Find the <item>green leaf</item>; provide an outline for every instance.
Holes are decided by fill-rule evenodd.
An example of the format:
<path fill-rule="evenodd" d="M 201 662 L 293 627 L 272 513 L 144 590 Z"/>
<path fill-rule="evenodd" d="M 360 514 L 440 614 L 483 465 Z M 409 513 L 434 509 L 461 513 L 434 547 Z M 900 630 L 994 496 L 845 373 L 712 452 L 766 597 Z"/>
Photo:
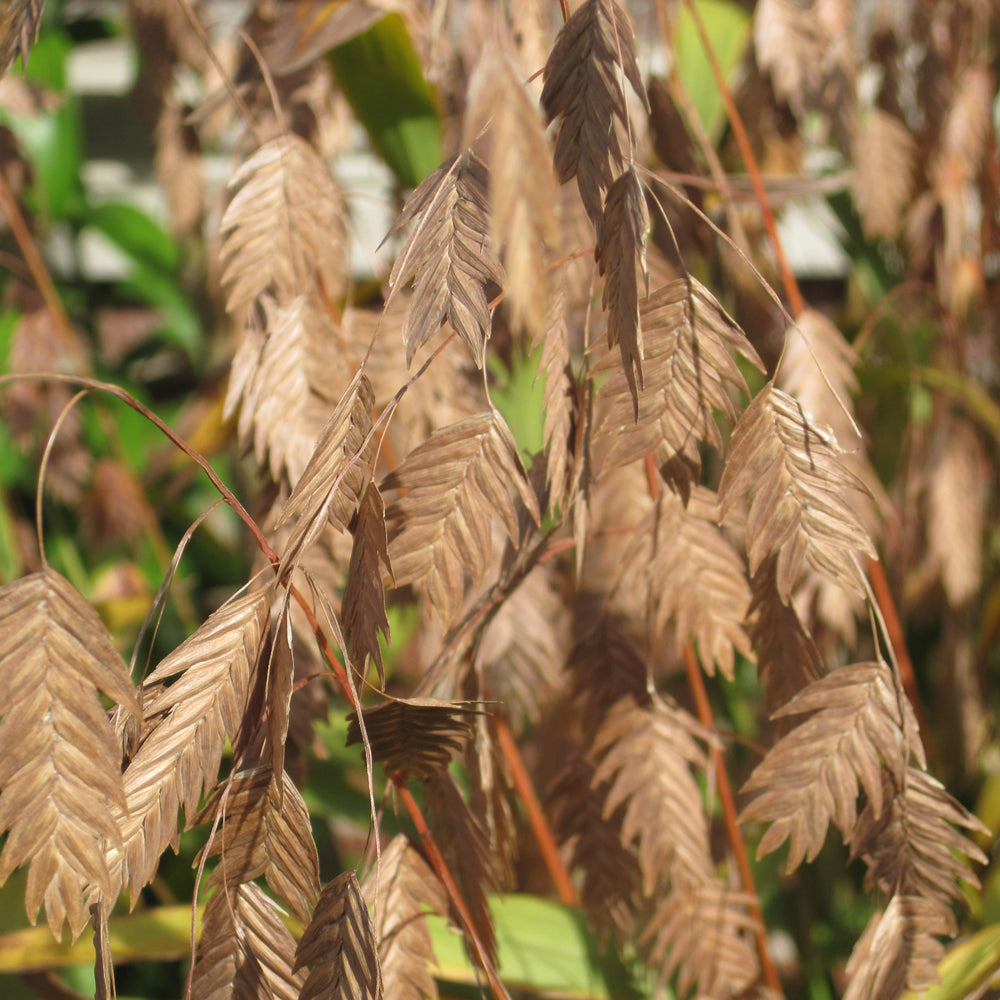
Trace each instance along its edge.
<path fill-rule="evenodd" d="M 590 931 L 582 914 L 568 907 L 533 896 L 512 894 L 491 897 L 491 909 L 495 920 L 499 953 L 499 976 L 512 989 L 525 989 L 552 997 L 624 1000 L 639 994 L 626 969 L 610 951 L 602 953 Z M 470 963 L 461 936 L 456 935 L 444 918 L 429 915 L 427 919 L 437 960 L 436 977 L 454 983 L 477 984 L 481 975 Z"/>
<path fill-rule="evenodd" d="M 419 59 L 400 15 L 393 13 L 383 18 L 370 28 L 346 42 L 330 50 L 328 60 L 336 81 L 358 120 L 366 130 L 376 150 L 404 186 L 414 187 L 442 161 L 440 125 L 435 97 L 424 76 Z"/>
<path fill-rule="evenodd" d="M 103 204 L 87 206 L 83 213 L 82 222 L 100 232 L 135 262 L 172 272 L 177 268 L 180 258 L 179 249 L 174 239 L 155 221 L 136 207 L 124 203 L 108 202 Z"/>
<path fill-rule="evenodd" d="M 940 982 L 920 994 L 922 1000 L 962 1000 L 973 995 L 979 996 L 984 987 L 994 982 L 1000 971 L 1000 925 L 992 925 L 952 948 L 939 965 Z M 910 992 L 902 1000 L 918 1000 L 917 995 Z"/>
<path fill-rule="evenodd" d="M 62 93 L 59 106 L 51 112 L 30 116 L 21 116 L 5 113 L 0 118 L 16 136 L 32 168 L 35 210 L 49 221 L 72 217 L 83 203 L 84 193 L 81 178 L 82 150 L 82 125 L 78 100 L 72 94 Z M 68 34 L 56 30 L 43 32 L 31 53 L 26 76 L 57 92 L 65 91 L 65 63 L 72 44 Z"/>
<path fill-rule="evenodd" d="M 490 373 L 495 380 L 491 385 L 491 397 L 495 405 L 507 422 L 523 459 L 530 468 L 531 458 L 544 448 L 544 407 L 545 385 L 544 378 L 536 378 L 540 349 L 527 354 L 517 352 L 512 359 L 512 367 L 509 371 L 500 359 L 489 358 Z"/>
<path fill-rule="evenodd" d="M 689 10 L 682 4 L 677 21 L 674 38 L 676 70 L 691 98 L 705 131 L 713 144 L 717 144 L 724 130 L 726 119 L 724 104 Z M 696 0 L 696 4 L 724 78 L 728 80 L 744 59 L 750 40 L 750 14 L 744 7 L 730 0 Z"/>

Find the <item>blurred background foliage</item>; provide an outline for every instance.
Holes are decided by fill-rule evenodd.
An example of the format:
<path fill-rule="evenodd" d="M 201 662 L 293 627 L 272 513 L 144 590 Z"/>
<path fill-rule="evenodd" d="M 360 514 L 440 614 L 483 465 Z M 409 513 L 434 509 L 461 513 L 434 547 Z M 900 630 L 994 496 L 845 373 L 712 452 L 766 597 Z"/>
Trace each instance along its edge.
<path fill-rule="evenodd" d="M 998 510 L 1000 265 L 995 34 L 990 34 L 988 114 L 976 173 L 964 181 L 978 196 L 979 236 L 948 257 L 946 205 L 920 231 L 900 218 L 932 182 L 918 144 L 896 220 L 885 224 L 843 174 L 853 164 L 843 157 L 814 168 L 812 153 L 835 142 L 837 124 L 770 87 L 754 58 L 753 3 L 700 0 L 712 45 L 742 107 L 789 245 L 807 299 L 830 314 L 855 346 L 858 383 L 856 408 L 889 503 L 883 554 L 914 662 L 932 770 L 994 830 L 1000 828 L 1000 750 L 996 722 L 1000 653 L 1000 536 Z M 238 494 L 252 499 L 258 483 L 221 414 L 234 335 L 225 316 L 213 256 L 222 192 L 241 140 L 231 124 L 215 124 L 221 86 L 179 4 L 49 2 L 27 67 L 17 64 L 0 85 L 0 173 L 8 193 L 0 238 L 0 362 L 6 372 L 57 371 L 90 375 L 123 386 L 202 452 Z M 73 390 L 27 377 L 4 386 L 0 403 L 0 583 L 38 568 L 33 508 L 42 448 L 61 413 L 42 499 L 47 557 L 99 610 L 127 658 L 185 532 L 218 496 L 151 424 L 115 401 L 95 394 L 68 409 Z M 318 15 L 302 36 L 329 53 L 323 97 L 297 97 L 284 108 L 292 125 L 340 155 L 366 148 L 359 175 L 379 178 L 374 220 L 352 205 L 355 235 L 369 249 L 381 242 L 401 193 L 437 166 L 460 111 L 426 80 L 402 17 L 385 17 L 348 43 L 330 44 Z M 773 854 L 757 866 L 763 906 L 790 997 L 832 998 L 838 994 L 845 959 L 871 913 L 858 866 L 832 837 L 818 861 L 787 877 Z M 650 139 L 674 177 L 708 176 L 707 150 L 717 157 L 740 195 L 735 212 L 765 276 L 778 286 L 721 97 L 688 16 L 681 10 L 668 24 L 676 55 L 672 66 L 656 65 Z M 608 960 L 570 910 L 524 895 L 496 904 L 504 981 L 528 993 L 618 998 L 643 987 L 642 973 Z M 135 913 L 112 920 L 120 997 L 179 997 L 185 982 L 197 836 L 185 835 L 178 857 L 168 855 Z M 161 621 L 137 654 L 137 671 L 173 647 L 250 575 L 254 553 L 234 516 L 221 506 L 192 535 L 179 561 Z M 366 848 L 370 813 L 358 749 L 346 750 L 342 724 L 330 721 L 303 776 L 325 880 L 355 862 Z M 0 995 L 6 998 L 87 996 L 94 991 L 91 942 L 55 945 L 44 928 L 25 928 L 22 878 L 15 874 L 0 891 Z M 774 363 L 781 328 L 772 302 L 693 214 L 671 217 L 692 271 L 729 290 L 729 307 Z M 1000 968 L 1000 874 L 993 864 L 971 897 L 964 935 L 947 961 L 937 1000 L 977 995 Z M 501 350 L 494 369 L 494 396 L 527 456 L 541 447 L 541 386 L 533 382 L 537 359 Z M 717 715 L 733 724 L 732 773 L 744 774 L 758 757 L 758 690 L 752 665 L 743 663 L 732 686 L 714 685 Z M 439 921 L 433 931 L 445 995 L 472 995 L 475 977 L 450 931 Z M 199 5 L 239 84 L 239 51 L 231 24 L 245 4 Z M 79 67 L 112 52 L 123 80 L 94 94 Z M 412 628 L 411 608 L 393 607 L 390 676 Z M 665 6 L 630 9 L 642 38 L 661 30 Z M 732 224 L 716 193 L 692 187 L 692 198 L 725 229 Z M 361 250 L 357 295 L 380 269 L 373 250 Z M 897 54 L 875 50 L 868 62 L 886 74 Z M 891 186 L 899 179 L 875 173 L 861 183 Z M 344 126 L 349 106 L 368 138 Z M 25 235 L 42 253 L 37 266 L 25 251 Z"/>

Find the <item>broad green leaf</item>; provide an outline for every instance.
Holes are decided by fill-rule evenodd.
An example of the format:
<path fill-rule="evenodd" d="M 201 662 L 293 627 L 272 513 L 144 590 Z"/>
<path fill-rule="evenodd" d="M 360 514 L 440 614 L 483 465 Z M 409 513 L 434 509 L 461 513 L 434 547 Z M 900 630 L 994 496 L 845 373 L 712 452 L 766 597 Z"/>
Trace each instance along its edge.
<path fill-rule="evenodd" d="M 625 967 L 608 952 L 603 956 L 581 913 L 565 906 L 530 895 L 491 896 L 491 907 L 496 925 L 500 978 L 511 989 L 525 989 L 552 997 L 626 1000 L 638 993 Z M 475 985 L 481 975 L 470 963 L 462 939 L 442 917 L 428 916 L 428 923 L 437 960 L 436 977 L 445 981 Z"/>
<path fill-rule="evenodd" d="M 544 406 L 545 384 L 544 377 L 536 378 L 540 350 L 529 354 L 515 353 L 510 371 L 499 359 L 490 359 L 490 374 L 496 380 L 491 383 L 491 397 L 495 405 L 507 422 L 523 459 L 530 468 L 530 458 L 544 448 Z"/>
<path fill-rule="evenodd" d="M 193 910 L 189 904 L 154 908 L 143 912 L 111 917 L 109 924 L 110 948 L 116 962 L 171 960 L 182 958 L 189 954 Z M 55 940 L 47 926 L 38 926 L 0 935 L 0 973 L 17 973 L 40 968 L 57 968 L 93 962 L 94 950 L 92 938 L 86 933 L 73 943 Z M 197 909 L 197 924 L 199 933 L 203 907 Z"/>
<path fill-rule="evenodd" d="M 80 208 L 84 195 L 81 177 L 82 151 L 82 126 L 78 100 L 72 94 L 62 93 L 59 105 L 53 111 L 32 116 L 19 116 L 5 113 L 2 118 L 18 139 L 32 167 L 34 185 L 35 209 L 48 220 L 60 220 L 74 215 Z M 72 46 L 70 38 L 63 31 L 44 31 L 31 52 L 26 76 L 56 92 L 64 91 L 66 58 Z"/>
<path fill-rule="evenodd" d="M 82 222 L 100 232 L 134 261 L 173 272 L 180 260 L 179 249 L 174 239 L 152 218 L 132 205 L 115 202 L 107 202 L 97 205 L 87 206 L 83 213 Z"/>
<path fill-rule="evenodd" d="M 403 186 L 414 187 L 438 165 L 442 159 L 440 125 L 435 97 L 423 74 L 419 59 L 400 15 L 392 13 L 352 39 L 330 50 L 328 61 L 337 82 L 358 120 L 367 131 L 374 146 Z"/>
<path fill-rule="evenodd" d="M 674 37 L 676 70 L 689 94 L 707 135 L 713 144 L 717 144 L 725 128 L 726 116 L 723 101 L 691 15 L 686 6 L 681 4 Z M 749 10 L 731 0 L 696 0 L 696 5 L 706 29 L 712 48 L 721 67 L 724 78 L 728 80 L 744 58 L 750 41 L 751 27 Z"/>

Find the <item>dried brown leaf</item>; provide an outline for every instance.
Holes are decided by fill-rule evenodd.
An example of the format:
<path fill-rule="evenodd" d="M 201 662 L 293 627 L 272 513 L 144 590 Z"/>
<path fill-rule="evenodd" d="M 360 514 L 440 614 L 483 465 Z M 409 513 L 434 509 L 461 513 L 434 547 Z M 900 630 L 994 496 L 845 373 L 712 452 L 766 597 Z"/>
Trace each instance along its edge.
<path fill-rule="evenodd" d="M 221 886 L 206 906 L 192 982 L 191 1000 L 298 1000 L 306 980 L 304 973 L 295 973 L 292 968 L 296 947 L 295 940 L 282 921 L 279 908 L 254 882 L 238 885 L 229 893 Z"/>
<path fill-rule="evenodd" d="M 604 215 L 604 195 L 629 164 L 632 142 L 624 83 L 626 78 L 648 110 L 648 103 L 635 56 L 635 37 L 626 12 L 613 0 L 586 0 L 561 29 L 544 70 L 544 88 L 540 99 L 548 120 L 561 119 L 555 149 L 555 170 L 561 184 L 576 176 L 585 208 L 595 228 L 599 229 Z"/>
<path fill-rule="evenodd" d="M 391 578 L 392 570 L 388 557 L 384 504 L 375 483 L 369 483 L 362 498 L 353 530 L 354 540 L 347 581 L 342 600 L 342 626 L 347 642 L 348 654 L 351 661 L 363 675 L 366 671 L 366 659 L 370 656 L 377 668 L 381 687 L 385 689 L 385 675 L 378 635 L 383 634 L 388 644 L 390 636 L 381 571 L 382 565 Z"/>
<path fill-rule="evenodd" d="M 873 915 L 853 951 L 847 966 L 848 984 L 843 1000 L 898 1000 L 905 991 L 922 991 L 938 981 L 937 965 L 946 952 L 937 937 L 952 933 L 949 923 L 936 906 L 918 897 L 899 894 L 892 896 L 885 910 Z"/>
<path fill-rule="evenodd" d="M 266 330 L 247 329 L 234 358 L 224 412 L 227 417 L 239 409 L 238 427 L 241 443 L 252 445 L 257 462 L 268 465 L 273 481 L 294 485 L 304 472 L 330 414 L 351 383 L 352 371 L 336 341 L 336 330 L 326 309 L 314 297 L 303 295 L 281 304 L 267 298 L 262 302 Z"/>
<path fill-rule="evenodd" d="M 495 967 L 497 960 L 497 948 L 494 924 L 487 893 L 498 890 L 498 880 L 493 864 L 487 834 L 470 810 L 453 777 L 447 771 L 439 771 L 428 783 L 425 794 L 429 825 L 447 866 L 465 903 L 486 958 Z"/>
<path fill-rule="evenodd" d="M 396 699 L 365 708 L 363 712 L 365 728 L 374 762 L 382 762 L 389 774 L 398 773 L 425 781 L 448 766 L 452 757 L 472 735 L 471 717 L 477 710 L 466 704 L 449 702 L 426 698 L 414 698 L 406 700 Z M 347 745 L 362 743 L 362 733 L 354 712 L 348 716 Z"/>
<path fill-rule="evenodd" d="M 23 64 L 27 64 L 30 48 L 37 38 L 43 8 L 44 0 L 8 0 L 0 17 L 0 76 L 5 75 L 19 54 Z"/>
<path fill-rule="evenodd" d="M 657 632 L 663 634 L 671 622 L 678 646 L 688 641 L 697 643 L 704 668 L 712 675 L 716 664 L 727 679 L 732 679 L 736 651 L 748 658 L 751 654 L 750 642 L 743 628 L 751 598 L 742 560 L 718 527 L 718 500 L 711 491 L 696 486 L 686 507 L 677 494 L 662 490 L 652 514 L 636 529 L 633 543 L 625 557 L 629 567 L 642 566 L 651 620 Z"/>
<path fill-rule="evenodd" d="M 454 619 L 468 588 L 481 585 L 493 551 L 492 528 L 498 516 L 512 541 L 520 539 L 519 508 L 525 508 L 537 524 L 540 520 L 538 503 L 523 468 L 515 442 L 499 411 L 490 410 L 438 431 L 416 449 L 381 483 L 381 490 L 402 493 L 390 504 L 386 515 L 390 528 L 389 554 L 397 587 L 419 580 L 432 610 L 446 628 Z"/>
<path fill-rule="evenodd" d="M 270 589 L 263 587 L 237 598 L 212 615 L 197 631 L 163 660 L 145 681 L 145 714 L 149 727 L 140 746 L 123 774 L 127 808 L 119 819 L 125 848 L 112 851 L 109 860 L 122 885 L 129 885 L 134 903 L 142 887 L 151 879 L 166 845 L 178 843 L 178 808 L 182 805 L 189 820 L 196 815 L 200 798 L 215 786 L 227 735 L 235 744 L 243 731 L 262 645 L 268 629 Z M 168 687 L 162 683 L 176 677 Z"/>
<path fill-rule="evenodd" d="M 344 289 L 347 272 L 347 242 L 343 199 L 325 164 L 307 142 L 293 134 L 286 134 L 265 143 L 238 170 L 228 185 L 234 194 L 221 222 L 223 281 L 228 287 L 227 308 L 231 311 L 250 305 L 267 292 L 283 305 L 300 295 L 312 293 L 318 281 L 328 295 L 336 296 Z"/>
<path fill-rule="evenodd" d="M 713 871 L 704 805 L 694 772 L 707 769 L 707 757 L 701 741 L 704 737 L 695 720 L 684 713 L 659 701 L 643 709 L 630 698 L 624 698 L 611 710 L 596 737 L 590 754 L 597 762 L 593 780 L 595 788 L 607 780 L 610 784 L 603 810 L 606 817 L 624 805 L 621 832 L 622 844 L 636 844 L 645 894 L 652 896 L 656 887 L 683 878 L 698 882 L 706 880 Z"/>
<path fill-rule="evenodd" d="M 723 517 L 749 492 L 753 492 L 746 530 L 750 570 L 754 574 L 768 555 L 777 555 L 776 579 L 779 596 L 787 602 L 806 562 L 816 571 L 849 590 L 864 594 L 864 578 L 858 555 L 875 556 L 875 550 L 855 510 L 856 497 L 866 492 L 862 483 L 844 466 L 841 449 L 832 431 L 817 423 L 796 401 L 769 382 L 748 407 L 734 429 L 719 490 Z"/>
<path fill-rule="evenodd" d="M 232 889 L 263 875 L 274 893 L 282 899 L 301 923 L 307 925 L 320 892 L 318 855 L 312 835 L 309 812 L 299 791 L 283 771 L 280 777 L 268 766 L 241 771 L 216 792 L 191 824 L 213 823 L 218 813 L 222 813 L 217 831 L 210 845 L 210 855 L 222 856 L 207 884 Z"/>
<path fill-rule="evenodd" d="M 280 573 L 284 573 L 297 562 L 319 535 L 327 522 L 342 531 L 347 529 L 354 517 L 371 477 L 378 443 L 372 433 L 372 411 L 375 401 L 372 386 L 363 370 L 359 371 L 327 422 L 306 468 L 283 507 L 276 526 L 295 520 L 296 525 L 283 551 Z"/>
<path fill-rule="evenodd" d="M 43 902 L 49 927 L 58 939 L 66 921 L 74 938 L 80 934 L 89 917 L 83 892 L 91 884 L 105 900 L 116 896 L 101 842 L 121 845 L 120 814 L 124 802 L 118 741 L 97 694 L 102 691 L 137 718 L 142 714 L 127 670 L 97 614 L 69 582 L 49 568 L 0 587 L 0 671 L 4 693 L 0 741 L 0 831 L 7 834 L 0 861 L 0 885 L 18 866 L 29 865 L 24 905 L 33 924 Z"/>
<path fill-rule="evenodd" d="M 856 826 L 859 788 L 863 788 L 873 817 L 882 817 L 890 800 L 883 795 L 883 768 L 901 784 L 909 754 L 923 760 L 916 722 L 908 703 L 900 700 L 889 669 L 884 663 L 866 663 L 840 668 L 808 686 L 777 711 L 777 717 L 815 713 L 782 738 L 767 754 L 744 785 L 744 791 L 762 791 L 740 816 L 741 822 L 758 821 L 771 824 L 759 843 L 758 856 L 764 856 L 789 839 L 788 872 L 796 868 L 803 859 L 813 860 L 823 845 L 830 821 L 834 822 L 847 840 Z M 901 703 L 907 716 L 902 726 L 899 714 Z"/>
<path fill-rule="evenodd" d="M 380 865 L 371 872 L 364 885 L 365 899 L 374 909 L 384 994 L 396 1000 L 438 1000 L 437 984 L 428 967 L 436 964 L 425 916 L 427 911 L 442 914 L 447 913 L 448 901 L 442 885 L 419 853 L 401 833 L 382 852 Z"/>
<path fill-rule="evenodd" d="M 312 920 L 304 931 L 295 956 L 295 971 L 310 964 L 312 968 L 298 1000 L 381 1000 L 383 990 L 373 923 L 354 872 L 348 871 L 338 876 L 323 889 Z"/>
<path fill-rule="evenodd" d="M 465 118 L 466 145 L 471 145 L 481 128 L 491 121 L 490 140 L 486 160 L 489 173 L 490 235 L 495 247 L 504 249 L 508 296 L 513 327 L 526 330 L 534 339 L 545 334 L 550 294 L 545 250 L 558 246 L 560 237 L 556 211 L 559 204 L 559 191 L 553 172 L 551 154 L 537 108 L 507 54 L 498 44 L 492 51 L 488 49 L 480 61 L 469 84 L 469 105 Z"/>
<path fill-rule="evenodd" d="M 618 344 L 625 377 L 632 395 L 634 420 L 638 421 L 639 407 L 638 390 L 644 387 L 643 365 L 644 353 L 638 289 L 640 274 L 644 281 L 647 298 L 649 293 L 649 279 L 645 259 L 649 217 L 642 186 L 634 169 L 630 168 L 615 180 L 608 192 L 595 250 L 595 259 L 601 274 L 606 276 L 601 306 L 607 311 L 607 331 L 609 348 Z"/>
<path fill-rule="evenodd" d="M 730 392 L 748 390 L 736 362 L 737 352 L 763 370 L 763 364 L 739 327 L 722 309 L 711 293 L 693 278 L 679 278 L 664 285 L 640 303 L 640 325 L 643 332 L 643 385 L 638 394 L 638 417 L 628 374 L 610 354 L 593 367 L 594 376 L 611 375 L 598 389 L 598 403 L 604 408 L 594 439 L 605 444 L 602 473 L 653 454 L 664 478 L 683 494 L 700 475 L 700 444 L 705 443 L 721 450 L 721 440 L 714 416 L 715 410 L 734 420 L 737 412 Z"/>
<path fill-rule="evenodd" d="M 423 181 L 408 199 L 395 226 L 402 227 L 419 216 L 419 221 L 396 259 L 389 280 L 391 301 L 403 287 L 414 281 L 414 291 L 403 329 L 408 366 L 418 348 L 434 334 L 446 318 L 482 369 L 485 356 L 485 345 L 491 330 L 491 314 L 485 290 L 491 281 L 501 287 L 505 281 L 503 269 L 489 245 L 489 221 L 487 167 L 471 150 L 445 163 Z"/>

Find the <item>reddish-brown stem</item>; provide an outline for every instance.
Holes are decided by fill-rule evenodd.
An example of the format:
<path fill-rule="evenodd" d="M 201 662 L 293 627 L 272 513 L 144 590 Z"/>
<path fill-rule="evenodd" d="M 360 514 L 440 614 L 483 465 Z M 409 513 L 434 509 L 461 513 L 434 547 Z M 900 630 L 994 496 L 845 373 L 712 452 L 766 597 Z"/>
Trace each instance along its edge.
<path fill-rule="evenodd" d="M 696 3 L 692 0 L 685 0 L 726 109 L 729 120 L 761 211 L 766 231 L 770 240 L 792 315 L 797 316 L 804 310 L 805 304 L 796 280 L 792 272 L 779 237 L 775 220 L 752 149 L 747 133 L 712 46 Z"/>
<path fill-rule="evenodd" d="M 429 862 L 448 894 L 466 937 L 471 944 L 475 959 L 483 970 L 496 1000 L 510 1000 L 509 995 L 499 978 L 479 937 L 471 917 L 457 886 L 416 802 L 401 775 L 392 773 L 391 778 L 404 805 L 412 820 L 423 845 Z"/>
<path fill-rule="evenodd" d="M 722 753 L 716 747 L 711 750 L 720 802 L 722 806 L 729 843 L 736 861 L 743 889 L 751 898 L 748 907 L 755 921 L 755 934 L 764 980 L 776 996 L 783 996 L 781 982 L 769 952 L 764 917 L 759 905 L 756 887 L 737 819 L 737 812 Z M 700 666 L 691 643 L 687 641 L 684 645 L 683 653 L 687 678 L 702 725 L 711 730 L 713 726 L 713 717 Z"/>
<path fill-rule="evenodd" d="M 925 744 L 928 737 L 926 722 L 911 660 L 908 653 L 901 623 L 882 564 L 876 559 L 870 558 L 868 564 L 868 573 L 878 604 L 882 611 L 889 639 L 896 654 L 901 684 L 914 710 L 918 725 L 924 736 Z"/>
<path fill-rule="evenodd" d="M 528 774 L 516 742 L 504 718 L 497 716 L 494 721 L 499 745 L 509 767 L 515 787 L 525 808 L 531 828 L 547 868 L 562 902 L 571 906 L 577 905 L 579 901 L 568 871 L 558 850 L 553 832 L 545 816 L 531 780 Z"/>

